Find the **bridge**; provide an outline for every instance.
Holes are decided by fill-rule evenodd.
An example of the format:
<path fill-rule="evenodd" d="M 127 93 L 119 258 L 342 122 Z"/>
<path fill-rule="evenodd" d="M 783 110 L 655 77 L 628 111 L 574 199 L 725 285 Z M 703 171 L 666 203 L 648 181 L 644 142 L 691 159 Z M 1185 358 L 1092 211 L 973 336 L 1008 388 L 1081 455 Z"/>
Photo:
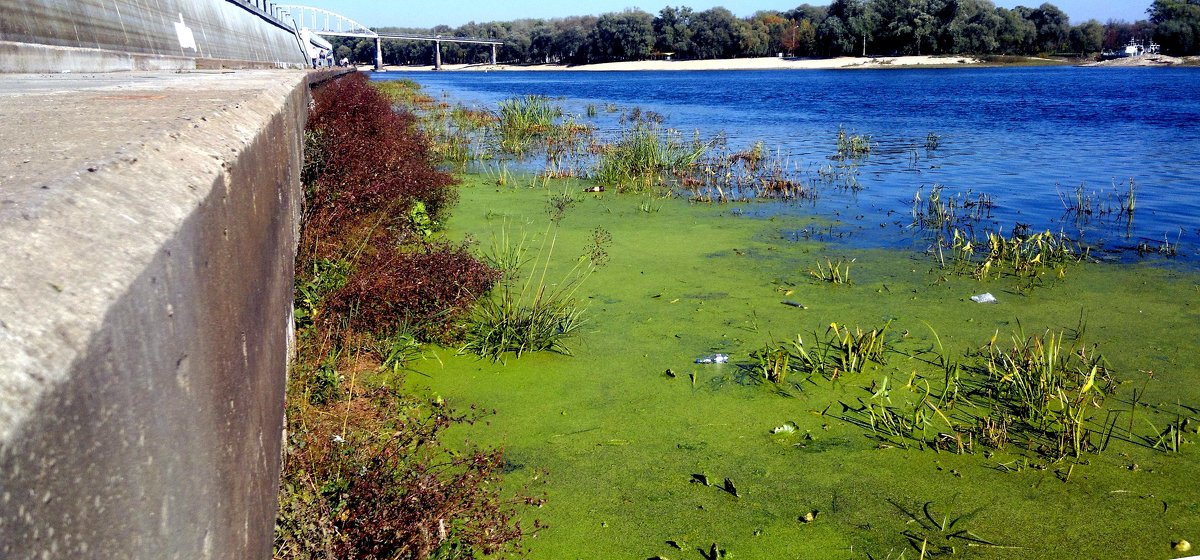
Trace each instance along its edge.
<path fill-rule="evenodd" d="M 503 42 L 491 39 L 462 37 L 450 37 L 438 35 L 402 34 L 382 34 L 354 20 L 331 11 L 313 7 L 298 5 L 276 5 L 286 18 L 291 18 L 301 33 L 310 33 L 322 36 L 352 37 L 374 39 L 375 43 L 375 69 L 381 69 L 383 65 L 382 52 L 382 40 L 428 41 L 435 43 L 435 53 L 434 68 L 439 71 L 442 67 L 441 44 L 445 42 L 464 44 L 483 44 L 491 46 L 491 64 L 497 64 L 497 49 Z"/>

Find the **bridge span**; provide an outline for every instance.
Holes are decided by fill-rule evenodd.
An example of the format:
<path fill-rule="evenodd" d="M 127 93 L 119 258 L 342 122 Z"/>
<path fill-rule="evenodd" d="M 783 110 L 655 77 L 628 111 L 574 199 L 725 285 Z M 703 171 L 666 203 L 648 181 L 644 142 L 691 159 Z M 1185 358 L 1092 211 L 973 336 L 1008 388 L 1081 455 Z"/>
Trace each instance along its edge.
<path fill-rule="evenodd" d="M 435 35 L 429 35 L 394 33 L 379 33 L 367 26 L 334 12 L 318 8 L 298 5 L 279 5 L 278 9 L 295 21 L 296 26 L 303 32 L 309 32 L 323 36 L 352 37 L 374 39 L 375 45 L 375 69 L 379 70 L 383 67 L 382 40 L 426 41 L 435 43 L 434 68 L 440 70 L 442 66 L 442 51 L 441 46 L 443 42 L 465 44 L 483 44 L 491 46 L 491 64 L 497 64 L 497 48 L 504 42 L 492 39 Z"/>

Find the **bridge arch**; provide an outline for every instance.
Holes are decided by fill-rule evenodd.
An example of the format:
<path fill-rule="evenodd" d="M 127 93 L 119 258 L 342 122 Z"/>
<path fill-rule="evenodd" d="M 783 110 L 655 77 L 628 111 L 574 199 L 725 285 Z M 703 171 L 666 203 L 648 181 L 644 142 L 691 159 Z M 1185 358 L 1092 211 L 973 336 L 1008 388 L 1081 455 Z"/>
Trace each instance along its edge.
<path fill-rule="evenodd" d="M 340 14 L 319 8 L 297 5 L 277 5 L 280 9 L 286 12 L 292 17 L 299 28 L 306 29 L 320 35 L 327 35 L 372 38 L 378 37 L 377 33 L 365 25 Z"/>

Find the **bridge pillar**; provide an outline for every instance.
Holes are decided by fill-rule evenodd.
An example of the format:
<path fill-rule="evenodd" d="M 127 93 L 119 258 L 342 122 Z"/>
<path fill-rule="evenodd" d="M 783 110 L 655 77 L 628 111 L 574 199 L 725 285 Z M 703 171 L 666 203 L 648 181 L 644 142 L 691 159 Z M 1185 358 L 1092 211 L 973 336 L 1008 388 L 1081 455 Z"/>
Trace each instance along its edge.
<path fill-rule="evenodd" d="M 491 63 L 493 66 L 497 65 L 497 45 L 492 43 L 491 48 Z"/>
<path fill-rule="evenodd" d="M 375 70 L 381 70 L 383 66 L 383 60 L 381 44 L 381 38 L 376 36 L 375 41 L 375 46 L 376 50 L 375 57 Z"/>
<path fill-rule="evenodd" d="M 441 41 L 435 41 L 435 59 L 434 70 L 441 70 L 442 61 L 441 60 Z"/>

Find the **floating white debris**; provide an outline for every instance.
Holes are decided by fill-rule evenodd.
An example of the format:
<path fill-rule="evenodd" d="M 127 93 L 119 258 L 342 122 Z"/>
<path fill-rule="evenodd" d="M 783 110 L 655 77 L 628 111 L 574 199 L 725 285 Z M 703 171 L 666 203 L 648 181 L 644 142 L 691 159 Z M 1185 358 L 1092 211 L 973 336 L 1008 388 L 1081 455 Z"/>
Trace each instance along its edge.
<path fill-rule="evenodd" d="M 982 293 L 984 294 L 975 295 L 970 297 L 971 300 L 977 303 L 988 304 L 994 304 L 999 302 L 991 293 Z"/>
<path fill-rule="evenodd" d="M 779 434 L 783 433 L 790 434 L 796 432 L 796 427 L 790 422 L 783 425 L 775 427 L 771 432 L 773 434 Z"/>

